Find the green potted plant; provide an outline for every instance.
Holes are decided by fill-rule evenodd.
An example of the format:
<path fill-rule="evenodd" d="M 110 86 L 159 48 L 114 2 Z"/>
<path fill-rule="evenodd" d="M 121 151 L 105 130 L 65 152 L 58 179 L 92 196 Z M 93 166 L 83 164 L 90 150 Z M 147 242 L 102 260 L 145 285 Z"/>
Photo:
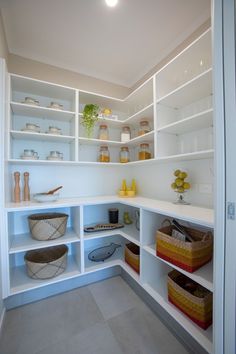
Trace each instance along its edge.
<path fill-rule="evenodd" d="M 97 123 L 98 118 L 99 106 L 95 104 L 86 104 L 82 113 L 83 115 L 82 122 L 81 122 L 82 124 L 85 128 L 86 134 L 88 138 L 91 138 L 94 128 L 96 121 Z"/>

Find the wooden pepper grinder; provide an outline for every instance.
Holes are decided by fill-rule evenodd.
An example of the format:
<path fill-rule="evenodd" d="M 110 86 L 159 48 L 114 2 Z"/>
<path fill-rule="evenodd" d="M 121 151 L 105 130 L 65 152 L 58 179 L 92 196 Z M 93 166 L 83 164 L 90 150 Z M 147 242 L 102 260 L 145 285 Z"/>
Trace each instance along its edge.
<path fill-rule="evenodd" d="M 24 172 L 24 196 L 23 200 L 26 201 L 30 201 L 30 196 L 29 181 L 29 172 Z"/>
<path fill-rule="evenodd" d="M 20 172 L 14 172 L 14 178 L 15 182 L 14 191 L 14 202 L 19 203 L 21 201 L 20 198 Z"/>

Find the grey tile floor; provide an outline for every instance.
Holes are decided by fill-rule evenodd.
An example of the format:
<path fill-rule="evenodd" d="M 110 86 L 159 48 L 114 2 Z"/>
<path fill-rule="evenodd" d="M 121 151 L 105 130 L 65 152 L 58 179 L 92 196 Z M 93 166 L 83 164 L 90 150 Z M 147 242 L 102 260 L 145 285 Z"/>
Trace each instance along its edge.
<path fill-rule="evenodd" d="M 188 352 L 183 346 L 142 301 L 122 278 L 118 276 L 81 288 L 34 303 L 10 310 L 6 314 L 0 341 L 0 354 L 187 354 Z"/>

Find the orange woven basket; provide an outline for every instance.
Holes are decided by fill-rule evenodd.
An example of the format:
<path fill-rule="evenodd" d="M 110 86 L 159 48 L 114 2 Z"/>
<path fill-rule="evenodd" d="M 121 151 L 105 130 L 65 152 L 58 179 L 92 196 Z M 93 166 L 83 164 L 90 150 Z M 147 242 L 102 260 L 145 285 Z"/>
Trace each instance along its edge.
<path fill-rule="evenodd" d="M 156 252 L 157 256 L 189 272 L 194 272 L 202 266 L 207 263 L 212 259 L 213 247 L 213 236 L 211 232 L 206 232 L 186 227 L 183 228 L 191 235 L 195 242 L 188 242 L 179 240 L 171 236 L 172 234 L 172 230 L 176 228 L 172 225 L 169 225 L 158 230 L 156 236 Z"/>
<path fill-rule="evenodd" d="M 125 245 L 125 262 L 128 264 L 139 274 L 140 270 L 140 247 L 133 243 L 129 243 Z"/>
<path fill-rule="evenodd" d="M 168 275 L 168 300 L 186 315 L 194 322 L 203 329 L 207 329 L 212 323 L 212 309 L 213 297 L 212 293 L 208 290 L 204 288 L 206 295 L 202 298 L 196 296 L 187 291 L 177 284 L 176 280 L 179 275 L 186 278 L 186 281 L 192 281 L 187 277 L 184 276 L 176 270 L 172 270 Z"/>

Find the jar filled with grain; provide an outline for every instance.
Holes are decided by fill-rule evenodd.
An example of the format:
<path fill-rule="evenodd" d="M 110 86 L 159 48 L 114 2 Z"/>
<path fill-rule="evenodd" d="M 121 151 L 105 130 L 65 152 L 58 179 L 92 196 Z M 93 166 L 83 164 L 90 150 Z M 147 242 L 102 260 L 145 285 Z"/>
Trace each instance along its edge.
<path fill-rule="evenodd" d="M 109 140 L 109 133 L 108 128 L 106 124 L 101 124 L 99 128 L 99 139 L 102 140 Z"/>
<path fill-rule="evenodd" d="M 122 147 L 121 146 L 120 157 L 120 163 L 126 163 L 130 161 L 130 156 L 128 147 L 124 147 L 126 146 Z"/>
<path fill-rule="evenodd" d="M 142 120 L 141 122 L 140 120 L 139 127 L 138 136 L 139 136 L 149 133 L 151 130 L 149 123 L 149 121 L 147 120 Z"/>
<path fill-rule="evenodd" d="M 99 155 L 98 161 L 101 162 L 110 162 L 110 154 L 108 148 L 108 146 L 100 146 Z"/>
<path fill-rule="evenodd" d="M 139 155 L 139 160 L 146 160 L 151 158 L 151 154 L 149 146 L 149 144 L 145 143 L 141 143 L 143 144 L 140 144 L 139 152 L 138 157 Z"/>
<path fill-rule="evenodd" d="M 129 126 L 124 126 L 123 128 L 122 126 L 121 138 L 121 142 L 126 142 L 130 141 L 131 137 L 131 133 L 130 128 Z"/>

